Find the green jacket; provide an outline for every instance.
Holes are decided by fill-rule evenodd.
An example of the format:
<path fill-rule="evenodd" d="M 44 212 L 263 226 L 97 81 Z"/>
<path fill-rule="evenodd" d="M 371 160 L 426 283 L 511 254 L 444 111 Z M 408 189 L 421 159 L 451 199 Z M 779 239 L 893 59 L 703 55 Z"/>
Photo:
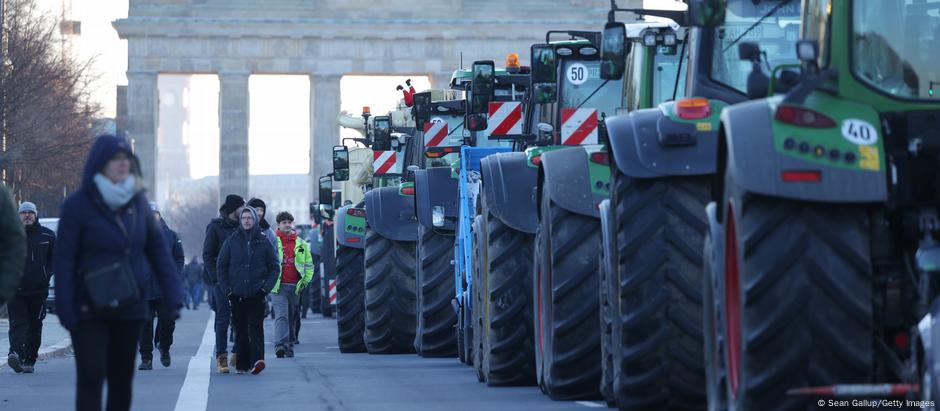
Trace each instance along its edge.
<path fill-rule="evenodd" d="M 294 251 L 295 255 L 294 263 L 297 270 L 301 277 L 297 284 L 295 291 L 298 295 L 312 281 L 314 274 L 314 266 L 309 244 L 298 236 L 295 241 Z M 277 254 L 279 261 L 284 262 L 283 247 L 282 242 L 279 236 L 276 236 Z M 271 292 L 278 293 L 281 280 L 281 275 L 283 271 L 283 262 L 274 287 Z"/>
<path fill-rule="evenodd" d="M 0 306 L 12 298 L 20 283 L 26 258 L 27 248 L 26 237 L 23 224 L 17 213 L 17 208 L 5 184 L 0 183 Z"/>

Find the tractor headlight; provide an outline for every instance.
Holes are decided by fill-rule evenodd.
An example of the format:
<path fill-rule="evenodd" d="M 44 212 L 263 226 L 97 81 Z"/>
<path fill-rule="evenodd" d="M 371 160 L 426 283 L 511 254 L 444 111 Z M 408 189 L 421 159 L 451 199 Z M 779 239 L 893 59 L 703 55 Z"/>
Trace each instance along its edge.
<path fill-rule="evenodd" d="M 432 209 L 432 225 L 435 227 L 443 227 L 445 219 L 444 218 L 444 210 L 442 206 L 434 206 Z"/>
<path fill-rule="evenodd" d="M 643 35 L 643 44 L 646 46 L 651 47 L 656 45 L 657 43 L 657 34 L 654 32 L 649 32 Z"/>
<path fill-rule="evenodd" d="M 663 44 L 666 46 L 675 46 L 677 42 L 677 37 L 676 33 L 672 32 L 668 33 L 663 34 Z"/>

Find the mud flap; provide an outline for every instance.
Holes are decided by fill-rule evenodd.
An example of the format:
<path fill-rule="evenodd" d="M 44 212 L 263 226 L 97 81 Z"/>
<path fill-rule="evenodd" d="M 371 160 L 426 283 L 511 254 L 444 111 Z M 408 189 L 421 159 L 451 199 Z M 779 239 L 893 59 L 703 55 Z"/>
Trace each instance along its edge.
<path fill-rule="evenodd" d="M 451 177 L 451 167 L 435 167 L 415 171 L 415 203 L 418 222 L 427 229 L 455 231 L 458 212 L 458 179 Z M 432 211 L 435 207 L 442 207 L 444 214 L 444 225 L 436 228 L 432 222 Z"/>
<path fill-rule="evenodd" d="M 366 193 L 365 200 L 367 215 L 367 222 L 370 228 L 375 231 L 383 237 L 396 241 L 417 241 L 417 222 L 414 212 L 414 197 L 399 194 L 399 187 L 383 187 L 371 190 Z"/>
<path fill-rule="evenodd" d="M 543 171 L 543 178 L 540 195 L 548 195 L 554 204 L 568 211 L 591 217 L 599 218 L 599 213 L 596 205 L 605 198 L 592 193 L 587 155 L 584 147 L 572 147 L 546 152 L 541 155 L 541 167 Z"/>

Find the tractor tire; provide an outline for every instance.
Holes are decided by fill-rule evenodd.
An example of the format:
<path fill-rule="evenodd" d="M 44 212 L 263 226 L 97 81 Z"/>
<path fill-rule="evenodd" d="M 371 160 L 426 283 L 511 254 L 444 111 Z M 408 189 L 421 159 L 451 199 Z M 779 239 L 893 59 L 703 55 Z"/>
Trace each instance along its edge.
<path fill-rule="evenodd" d="M 337 275 L 336 282 L 337 300 L 336 309 L 338 333 L 338 345 L 341 353 L 357 353 L 366 352 L 364 337 L 365 319 L 364 286 L 364 250 L 340 245 L 337 248 Z"/>
<path fill-rule="evenodd" d="M 414 353 L 415 322 L 416 318 L 415 275 L 415 242 L 390 240 L 367 228 L 365 239 L 365 338 L 367 351 L 371 354 L 393 354 Z"/>
<path fill-rule="evenodd" d="M 483 212 L 482 240 L 476 245 L 485 249 L 482 253 L 480 264 L 484 272 L 486 291 L 484 298 L 486 352 L 484 369 L 488 386 L 515 386 L 535 384 L 533 327 L 531 294 L 532 286 L 532 257 L 533 235 L 513 229 L 488 212 Z"/>
<path fill-rule="evenodd" d="M 541 371 L 540 388 L 554 400 L 598 398 L 601 375 L 601 358 L 598 293 L 598 259 L 600 244 L 600 219 L 572 213 L 555 205 L 547 195 L 542 196 L 537 249 L 540 259 L 536 264 L 534 282 L 537 356 L 537 371 Z"/>
<path fill-rule="evenodd" d="M 693 177 L 634 179 L 615 171 L 612 203 L 618 244 L 619 297 L 620 343 L 623 348 L 620 379 L 615 388 L 618 406 L 627 410 L 699 410 L 705 408 L 705 379 L 702 325 L 702 256 L 704 236 L 708 228 L 705 211 L 710 192 L 711 177 Z"/>
<path fill-rule="evenodd" d="M 614 276 L 616 272 L 610 260 L 609 247 L 615 247 L 615 237 L 609 231 L 609 225 L 611 221 L 609 210 L 602 206 L 601 213 L 608 211 L 607 215 L 602 215 L 602 242 L 598 261 L 599 267 L 599 292 L 601 339 L 601 351 L 602 369 L 600 391 L 608 407 L 616 408 L 616 397 L 613 385 L 617 375 L 614 358 L 614 349 L 620 347 L 620 335 L 618 331 L 616 340 L 614 336 L 614 324 L 618 316 L 614 313 L 618 306 L 616 302 L 617 282 Z M 617 341 L 616 346 L 613 341 Z"/>
<path fill-rule="evenodd" d="M 473 322 L 472 339 L 473 365 L 479 382 L 486 382 L 486 374 L 483 368 L 485 361 L 484 356 L 486 352 L 485 345 L 485 338 L 486 333 L 484 321 L 484 293 L 483 264 L 480 262 L 485 260 L 485 248 L 481 247 L 483 225 L 482 216 L 477 215 L 472 224 L 473 247 L 471 296 L 472 294 L 471 313 Z"/>
<path fill-rule="evenodd" d="M 456 335 L 457 316 L 452 304 L 455 294 L 454 269 L 451 263 L 454 257 L 454 236 L 440 233 L 420 225 L 418 229 L 417 275 L 417 331 L 414 345 L 419 356 L 426 357 L 455 357 L 457 348 Z"/>
<path fill-rule="evenodd" d="M 319 285 L 320 283 L 321 269 L 319 264 L 317 264 L 315 269 L 315 273 L 311 281 L 312 288 L 309 292 L 310 303 L 310 307 L 311 311 L 315 314 L 321 314 L 322 312 L 320 304 L 321 302 L 320 288 Z"/>
<path fill-rule="evenodd" d="M 786 395 L 788 389 L 811 386 L 868 383 L 873 380 L 875 351 L 874 347 L 873 270 L 871 259 L 872 229 L 871 209 L 866 205 L 812 203 L 741 193 L 729 177 L 726 185 L 731 193 L 724 198 L 724 271 L 719 310 L 724 320 L 725 356 L 732 409 L 805 410 L 816 404 L 816 398 Z"/>

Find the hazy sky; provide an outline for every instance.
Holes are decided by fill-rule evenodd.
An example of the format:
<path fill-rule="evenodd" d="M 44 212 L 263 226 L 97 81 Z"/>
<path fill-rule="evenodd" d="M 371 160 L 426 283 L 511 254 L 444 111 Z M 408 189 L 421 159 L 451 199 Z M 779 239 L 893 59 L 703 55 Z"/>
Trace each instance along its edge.
<path fill-rule="evenodd" d="M 250 81 L 251 109 L 249 134 L 250 174 L 307 174 L 309 169 L 309 81 L 307 76 L 252 76 Z M 72 50 L 80 60 L 94 59 L 95 63 L 92 68 L 99 78 L 95 85 L 94 98 L 102 105 L 104 117 L 115 116 L 116 85 L 126 85 L 127 44 L 118 37 L 110 22 L 127 16 L 128 0 L 36 0 L 55 17 L 61 16 L 63 3 L 71 2 L 71 19 L 82 21 L 82 34 L 72 40 Z M 186 104 L 190 109 L 190 118 L 183 131 L 183 139 L 190 149 L 190 173 L 194 179 L 218 174 L 218 78 L 210 75 L 193 76 Z M 380 77 L 346 76 L 341 81 L 342 109 L 357 116 L 364 105 L 370 106 L 373 114 L 382 114 L 392 109 L 401 95 L 394 87 L 405 82 L 403 77 Z M 427 77 L 413 78 L 413 85 L 420 91 L 430 86 Z M 645 0 L 646 8 L 675 2 L 671 0 Z M 342 137 L 357 137 L 357 132 L 343 129 Z"/>

